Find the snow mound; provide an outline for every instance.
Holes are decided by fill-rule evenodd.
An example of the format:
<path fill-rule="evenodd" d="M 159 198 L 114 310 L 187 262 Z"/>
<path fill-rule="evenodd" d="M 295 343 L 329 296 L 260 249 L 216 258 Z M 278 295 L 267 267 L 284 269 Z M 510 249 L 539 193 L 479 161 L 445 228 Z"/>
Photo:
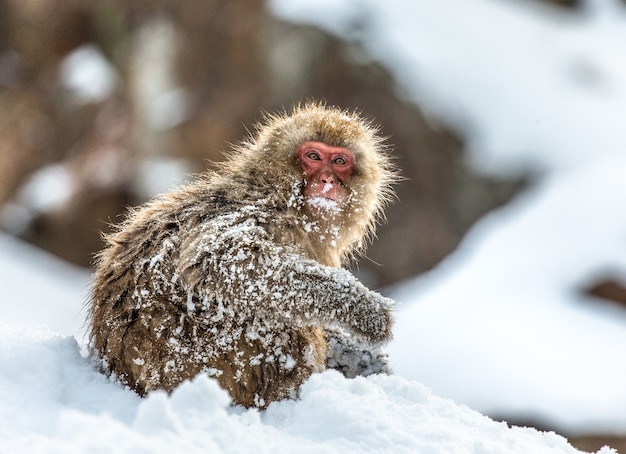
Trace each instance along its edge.
<path fill-rule="evenodd" d="M 451 453 L 455 452 L 562 453 L 579 453 L 561 436 L 528 428 L 509 427 L 504 423 L 496 422 L 472 410 L 436 396 L 424 386 L 397 376 L 373 376 L 349 380 L 334 370 L 315 375 L 303 386 L 300 400 L 274 403 L 264 412 L 231 406 L 229 397 L 214 380 L 202 374 L 190 382 L 185 382 L 170 395 L 156 391 L 143 399 L 100 374 L 92 364 L 80 354 L 80 347 L 73 337 L 64 337 L 42 328 L 17 328 L 0 324 L 0 452 L 74 453 L 97 452 L 133 453 L 142 452 L 160 453 L 253 452 L 390 452 Z M 599 453 L 608 454 L 616 451 L 604 447 Z"/>

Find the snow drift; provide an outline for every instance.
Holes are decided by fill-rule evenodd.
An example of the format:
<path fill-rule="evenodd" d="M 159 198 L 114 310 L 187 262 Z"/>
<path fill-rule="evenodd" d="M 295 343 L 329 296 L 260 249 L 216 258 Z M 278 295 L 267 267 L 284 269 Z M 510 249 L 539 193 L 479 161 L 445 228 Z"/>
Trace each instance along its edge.
<path fill-rule="evenodd" d="M 380 452 L 461 453 L 465 452 L 498 453 L 578 453 L 562 436 L 528 428 L 510 427 L 505 423 L 494 421 L 473 410 L 437 396 L 420 383 L 398 376 L 375 375 L 365 378 L 347 379 L 335 370 L 315 375 L 303 386 L 300 399 L 275 402 L 264 412 L 232 406 L 226 393 L 211 379 L 203 375 L 184 383 L 169 396 L 163 392 L 154 392 L 144 399 L 101 374 L 86 355 L 80 318 L 87 280 L 87 274 L 20 242 L 0 233 L 0 269 L 7 280 L 3 280 L 3 309 L 10 309 L 12 323 L 0 322 L 0 453 L 61 453 L 110 452 L 120 453 L 223 452 Z M 48 328 L 40 323 L 57 307 L 56 299 L 63 297 L 64 324 L 51 316 Z M 615 451 L 604 447 L 599 453 L 607 454 Z"/>
<path fill-rule="evenodd" d="M 228 395 L 211 379 L 203 375 L 181 385 L 171 395 L 158 391 L 143 399 L 100 374 L 90 362 L 81 355 L 79 345 L 73 337 L 61 336 L 43 328 L 29 329 L 0 325 L 0 451 L 4 453 L 60 453 L 113 452 L 117 453 L 226 452 L 304 452 L 485 453 L 577 453 L 562 436 L 552 433 L 542 433 L 530 428 L 509 427 L 506 423 L 496 422 L 472 410 L 436 396 L 424 386 L 397 376 L 373 376 L 348 380 L 335 370 L 315 375 L 302 387 L 300 400 L 275 402 L 264 412 L 231 406 Z M 615 452 L 607 447 L 598 452 L 606 454 Z"/>

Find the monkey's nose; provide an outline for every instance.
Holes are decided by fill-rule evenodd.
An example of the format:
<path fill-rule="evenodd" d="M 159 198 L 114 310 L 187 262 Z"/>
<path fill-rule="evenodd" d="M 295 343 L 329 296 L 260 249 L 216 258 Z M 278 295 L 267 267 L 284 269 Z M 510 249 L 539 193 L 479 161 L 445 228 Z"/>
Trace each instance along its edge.
<path fill-rule="evenodd" d="M 325 172 L 320 175 L 320 181 L 325 184 L 335 184 L 337 181 L 334 175 L 330 172 Z"/>

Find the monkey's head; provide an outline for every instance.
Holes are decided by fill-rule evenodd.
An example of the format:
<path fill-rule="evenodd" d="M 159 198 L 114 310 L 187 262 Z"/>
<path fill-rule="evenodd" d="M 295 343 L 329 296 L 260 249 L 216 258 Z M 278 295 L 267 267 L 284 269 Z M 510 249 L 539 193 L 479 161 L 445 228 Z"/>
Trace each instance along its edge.
<path fill-rule="evenodd" d="M 323 216 L 329 212 L 340 213 L 332 217 L 338 228 L 345 232 L 345 239 L 360 246 L 364 237 L 374 233 L 376 220 L 383 215 L 383 209 L 393 194 L 391 185 L 396 179 L 396 173 L 377 128 L 358 114 L 317 103 L 309 103 L 294 108 L 291 112 L 280 115 L 268 115 L 248 142 L 239 147 L 230 159 L 229 168 L 235 166 L 242 172 L 253 170 L 257 184 L 276 185 L 277 193 L 293 204 L 294 196 L 309 216 Z"/>

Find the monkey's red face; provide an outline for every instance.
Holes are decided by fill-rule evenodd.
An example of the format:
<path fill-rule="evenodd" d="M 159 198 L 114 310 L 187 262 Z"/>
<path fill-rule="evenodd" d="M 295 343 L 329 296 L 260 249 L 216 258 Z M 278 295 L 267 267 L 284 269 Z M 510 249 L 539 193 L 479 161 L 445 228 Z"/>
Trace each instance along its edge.
<path fill-rule="evenodd" d="M 309 200 L 316 199 L 329 200 L 341 205 L 346 199 L 348 194 L 346 189 L 353 173 L 355 162 L 355 156 L 350 150 L 340 147 L 329 146 L 321 142 L 310 141 L 304 143 L 299 147 L 297 155 L 306 179 L 306 185 L 304 189 L 304 196 Z"/>

